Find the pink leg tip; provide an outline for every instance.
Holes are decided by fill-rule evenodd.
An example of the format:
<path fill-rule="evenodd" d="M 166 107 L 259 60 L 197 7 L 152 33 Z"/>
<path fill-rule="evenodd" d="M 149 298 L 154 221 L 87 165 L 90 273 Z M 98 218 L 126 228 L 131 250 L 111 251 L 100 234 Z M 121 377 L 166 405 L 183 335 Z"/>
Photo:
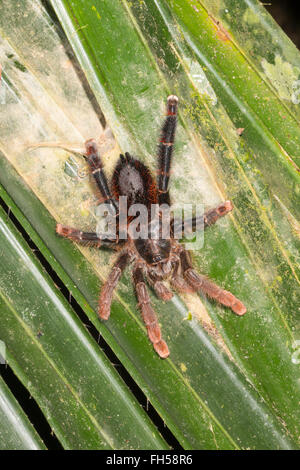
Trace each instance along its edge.
<path fill-rule="evenodd" d="M 153 346 L 155 350 L 162 359 L 164 359 L 168 357 L 170 353 L 167 345 L 164 340 L 161 340 L 157 343 L 153 344 Z"/>
<path fill-rule="evenodd" d="M 56 231 L 59 235 L 60 233 L 61 235 L 63 228 L 62 224 L 57 224 L 56 227 Z"/>
<path fill-rule="evenodd" d="M 103 320 L 108 320 L 108 319 L 110 315 L 110 309 L 107 305 L 103 304 L 100 307 L 99 305 L 98 313 L 99 317 Z"/>
<path fill-rule="evenodd" d="M 243 316 L 247 311 L 246 307 L 245 307 L 241 301 L 236 301 L 231 307 L 234 312 L 235 313 L 240 316 Z"/>

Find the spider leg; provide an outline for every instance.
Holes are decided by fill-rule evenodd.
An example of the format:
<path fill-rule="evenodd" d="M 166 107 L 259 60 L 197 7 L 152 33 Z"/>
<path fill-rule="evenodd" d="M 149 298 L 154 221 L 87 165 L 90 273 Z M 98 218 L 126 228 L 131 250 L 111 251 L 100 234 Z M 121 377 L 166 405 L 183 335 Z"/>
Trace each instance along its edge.
<path fill-rule="evenodd" d="M 152 343 L 155 350 L 161 358 L 165 358 L 169 356 L 169 352 L 168 347 L 164 340 L 161 337 L 161 332 L 160 327 L 158 323 L 156 315 L 152 307 L 150 302 L 150 298 L 144 280 L 142 267 L 140 265 L 136 264 L 133 271 L 133 277 L 136 293 L 138 300 L 138 304 L 141 311 L 143 320 L 146 326 L 149 339 Z"/>
<path fill-rule="evenodd" d="M 228 291 L 222 289 L 215 284 L 209 280 L 204 276 L 198 274 L 192 267 L 188 254 L 185 250 L 182 250 L 180 257 L 184 276 L 187 281 L 195 290 L 199 290 L 203 292 L 207 295 L 223 305 L 231 308 L 232 311 L 238 315 L 243 316 L 246 312 L 246 308 L 240 300 L 236 298 L 233 294 Z"/>
<path fill-rule="evenodd" d="M 196 232 L 197 227 L 202 227 L 205 229 L 210 226 L 217 222 L 218 219 L 226 215 L 233 209 L 233 205 L 231 201 L 226 201 L 216 207 L 205 212 L 203 216 L 196 217 L 189 219 L 185 220 L 184 222 L 180 219 L 177 220 L 176 218 L 171 221 L 171 229 L 173 234 L 179 233 L 179 234 Z"/>
<path fill-rule="evenodd" d="M 148 283 L 153 287 L 157 296 L 164 301 L 169 301 L 173 296 L 173 294 L 166 286 L 162 281 L 158 279 L 152 274 L 151 274 L 148 270 L 146 274 Z"/>
<path fill-rule="evenodd" d="M 85 244 L 85 245 L 98 247 L 102 246 L 106 246 L 111 248 L 115 248 L 118 243 L 118 239 L 112 239 L 105 237 L 101 237 L 95 232 L 85 232 L 78 229 L 67 226 L 61 224 L 57 224 L 56 231 L 59 235 L 72 240 L 78 243 Z"/>
<path fill-rule="evenodd" d="M 98 308 L 98 313 L 101 319 L 107 320 L 109 318 L 113 293 L 114 290 L 123 272 L 131 257 L 128 251 L 124 251 L 126 252 L 121 253 L 114 264 L 106 281 L 102 287 L 99 299 Z"/>
<path fill-rule="evenodd" d="M 85 156 L 97 186 L 106 204 L 110 206 L 112 210 L 112 214 L 118 214 L 118 206 L 113 198 L 110 190 L 108 184 L 106 176 L 103 169 L 103 164 L 95 139 L 90 139 L 85 142 L 85 146 L 86 150 Z"/>
<path fill-rule="evenodd" d="M 158 149 L 158 178 L 157 185 L 158 183 L 159 204 L 164 204 L 162 203 L 170 204 L 170 200 L 168 188 L 170 175 L 171 162 L 176 128 L 178 98 L 174 95 L 170 95 L 167 100 L 167 114 L 161 130 L 161 137 Z"/>
<path fill-rule="evenodd" d="M 178 257 L 174 263 L 174 268 L 170 281 L 171 286 L 176 290 L 181 293 L 188 293 L 195 292 L 195 289 L 189 284 L 186 281 L 182 276 L 179 271 L 180 267 L 180 260 Z"/>

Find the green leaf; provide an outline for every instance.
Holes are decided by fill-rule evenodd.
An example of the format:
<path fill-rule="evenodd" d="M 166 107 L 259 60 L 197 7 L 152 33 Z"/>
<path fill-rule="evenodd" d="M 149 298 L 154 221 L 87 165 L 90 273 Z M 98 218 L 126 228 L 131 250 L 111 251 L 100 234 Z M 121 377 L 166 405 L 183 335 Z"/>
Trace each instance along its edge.
<path fill-rule="evenodd" d="M 0 450 L 41 450 L 46 448 L 40 438 L 20 406 L 1 377 L 0 378 Z"/>
<path fill-rule="evenodd" d="M 207 0 L 200 2 L 210 15 L 214 18 L 215 22 L 220 21 L 227 30 L 234 45 L 246 58 L 261 77 L 277 95 L 282 103 L 295 118 L 299 120 L 299 82 L 300 68 L 299 51 L 295 45 L 278 26 L 274 19 L 268 13 L 261 3 L 254 0 L 242 0 L 238 3 L 234 0 L 226 0 L 219 2 L 212 2 Z"/>
<path fill-rule="evenodd" d="M 7 352 L 7 361 L 38 403 L 57 436 L 65 448 L 73 449 L 154 448 L 165 448 L 164 443 L 143 411 L 131 395 L 112 366 L 83 327 L 53 283 L 44 273 L 26 245 L 1 209 L 0 214 L 0 240 L 3 251 L 0 284 L 1 325 L 0 335 L 6 346 Z M 136 422 L 133 429 L 132 421 Z"/>
<path fill-rule="evenodd" d="M 72 72 L 53 43 L 54 32 L 44 12 L 35 6 L 35 15 L 27 19 L 7 3 L 1 14 L 2 35 L 26 72 L 13 65 L 8 56 L 3 65 L 8 101 L 3 118 L 4 126 L 0 133 L 0 147 L 10 164 L 1 159 L 0 181 L 15 202 L 14 213 L 72 293 L 184 448 L 226 449 L 235 448 L 294 448 L 298 446 L 299 401 L 298 370 L 292 359 L 294 341 L 297 337 L 299 326 L 294 306 L 297 301 L 297 256 L 298 240 L 295 234 L 297 204 L 296 175 L 290 161 L 275 141 L 275 124 L 270 125 L 268 119 L 282 104 L 273 96 L 268 110 L 258 109 L 254 100 L 247 101 L 258 81 L 250 65 L 249 86 L 242 94 L 227 70 L 239 66 L 239 85 L 248 78 L 242 55 L 232 54 L 216 36 L 214 23 L 205 11 L 201 15 L 187 2 L 170 2 L 172 9 L 164 2 L 52 1 L 54 7 L 105 116 L 121 148 L 137 154 L 154 170 L 156 165 L 155 148 L 166 97 L 169 92 L 177 92 L 180 98 L 181 110 L 171 187 L 172 197 L 182 203 L 203 203 L 212 207 L 223 199 L 232 199 L 236 207 L 233 215 L 206 232 L 204 249 L 194 253 L 195 263 L 201 270 L 243 300 L 249 309 L 244 318 L 238 318 L 225 309 L 197 296 L 174 297 L 171 303 L 163 304 L 151 297 L 172 355 L 164 362 L 157 357 L 149 344 L 138 312 L 129 274 L 123 277 L 108 322 L 100 323 L 96 315 L 99 278 L 104 279 L 112 260 L 107 253 L 78 248 L 54 236 L 54 219 L 82 227 L 91 227 L 95 221 L 89 200 L 91 191 L 86 181 L 73 178 L 64 172 L 64 161 L 69 157 L 58 150 L 41 150 L 21 155 L 20 143 L 44 140 L 81 141 L 101 133 L 88 100 L 76 100 Z M 244 106 L 248 125 L 241 138 L 236 132 L 236 116 Z M 227 57 L 221 81 L 214 71 L 217 60 L 211 52 Z M 118 157 L 119 147 L 103 156 L 109 172 Z M 200 45 L 193 23 L 200 21 L 203 37 Z M 299 132 L 289 117 L 289 132 L 294 132 L 296 149 Z M 30 27 L 34 32 L 25 44 L 22 39 Z M 270 89 L 260 87 L 259 92 L 269 98 Z M 201 67 L 200 56 L 205 54 L 206 71 Z M 282 139 L 281 120 L 277 118 L 276 123 Z M 26 13 L 33 7 L 32 2 L 26 1 Z M 12 21 L 19 14 L 19 21 Z"/>
<path fill-rule="evenodd" d="M 292 214 L 299 217 L 299 177 L 298 173 L 299 165 L 300 133 L 298 121 L 285 104 L 287 100 L 292 100 L 293 88 L 292 84 L 287 87 L 287 66 L 293 67 L 279 55 L 275 56 L 265 55 L 262 64 L 269 73 L 273 87 L 259 74 L 250 54 L 242 46 L 237 47 L 235 41 L 220 22 L 211 14 L 213 9 L 203 7 L 201 2 L 197 2 L 197 7 L 193 9 L 193 2 L 186 0 L 155 1 L 160 5 L 169 4 L 174 14 L 173 20 L 168 19 L 170 29 L 176 28 L 176 32 L 171 32 L 172 39 L 179 49 L 183 47 L 186 52 L 204 68 L 207 77 L 229 115 L 235 127 L 245 129 L 243 136 L 246 143 L 250 144 L 252 156 L 255 160 L 255 166 L 263 175 L 266 182 L 279 197 Z M 230 10 L 233 15 L 237 16 L 237 10 L 240 16 L 245 9 L 245 2 L 235 2 L 235 8 Z M 296 80 L 300 71 L 300 67 L 291 80 L 297 86 Z M 225 1 L 220 5 L 221 9 L 229 2 Z M 168 16 L 168 8 L 163 13 Z"/>

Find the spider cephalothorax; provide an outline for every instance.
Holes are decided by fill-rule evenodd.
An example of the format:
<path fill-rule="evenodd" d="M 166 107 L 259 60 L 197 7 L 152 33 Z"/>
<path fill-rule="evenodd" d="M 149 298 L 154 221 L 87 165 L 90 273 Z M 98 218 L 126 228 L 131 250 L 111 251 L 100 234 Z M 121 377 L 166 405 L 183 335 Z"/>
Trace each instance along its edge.
<path fill-rule="evenodd" d="M 238 315 L 243 315 L 246 311 L 245 306 L 231 293 L 222 289 L 193 269 L 189 254 L 174 236 L 175 230 L 182 222 L 175 219 L 171 220 L 169 238 L 162 236 L 162 218 L 160 212 L 158 222 L 153 229 L 151 207 L 155 205 L 161 206 L 171 203 L 168 189 L 172 154 L 176 125 L 178 98 L 172 94 L 167 101 L 167 114 L 162 129 L 158 152 L 158 176 L 156 182 L 147 167 L 142 163 L 128 154 L 121 155 L 114 172 L 110 187 L 104 172 L 101 158 L 94 140 L 87 141 L 85 157 L 103 199 L 114 214 L 117 229 L 115 235 L 109 237 L 96 233 L 83 231 L 58 224 L 57 233 L 78 242 L 98 247 L 105 246 L 121 251 L 101 291 L 99 302 L 99 316 L 106 321 L 109 317 L 113 292 L 127 264 L 133 263 L 133 280 L 139 305 L 149 338 L 160 357 L 165 358 L 169 355 L 168 346 L 162 338 L 160 328 L 150 302 L 145 280 L 153 287 L 158 297 L 165 301 L 170 299 L 173 294 L 163 281 L 169 280 L 172 287 L 179 292 L 190 292 L 201 291 L 218 302 L 230 308 Z M 231 211 L 233 207 L 229 200 L 205 213 L 201 219 L 204 228 L 214 224 L 218 219 Z M 136 215 L 128 215 L 135 204 L 143 205 L 147 210 L 147 216 L 133 237 L 131 222 L 136 220 Z M 122 197 L 126 197 L 128 213 L 124 214 L 120 213 L 121 204 L 118 204 Z M 185 227 L 196 228 L 199 217 L 185 221 Z M 125 238 L 119 234 L 125 229 L 126 234 Z M 126 224 L 120 224 L 125 217 Z"/>

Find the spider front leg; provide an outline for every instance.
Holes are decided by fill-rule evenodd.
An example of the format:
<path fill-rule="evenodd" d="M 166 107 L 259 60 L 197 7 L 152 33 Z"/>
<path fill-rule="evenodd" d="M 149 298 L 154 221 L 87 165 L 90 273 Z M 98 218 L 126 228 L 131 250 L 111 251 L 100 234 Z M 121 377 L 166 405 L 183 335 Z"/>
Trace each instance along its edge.
<path fill-rule="evenodd" d="M 184 277 L 189 284 L 196 290 L 199 290 L 203 292 L 207 295 L 223 305 L 231 308 L 234 313 L 240 316 L 244 315 L 246 312 L 246 308 L 240 300 L 236 298 L 233 294 L 228 291 L 222 289 L 215 284 L 209 280 L 204 276 L 200 275 L 193 269 L 187 252 L 183 249 L 180 255 L 181 263 Z"/>
<path fill-rule="evenodd" d="M 138 304 L 141 311 L 143 320 L 146 326 L 149 339 L 152 343 L 155 350 L 161 358 L 165 358 L 169 356 L 169 350 L 167 345 L 161 336 L 161 332 L 160 327 L 158 323 L 156 315 L 151 305 L 150 299 L 145 282 L 144 283 L 143 271 L 142 267 L 138 264 L 136 264 L 133 271 L 133 277 L 136 293 L 138 300 Z"/>

